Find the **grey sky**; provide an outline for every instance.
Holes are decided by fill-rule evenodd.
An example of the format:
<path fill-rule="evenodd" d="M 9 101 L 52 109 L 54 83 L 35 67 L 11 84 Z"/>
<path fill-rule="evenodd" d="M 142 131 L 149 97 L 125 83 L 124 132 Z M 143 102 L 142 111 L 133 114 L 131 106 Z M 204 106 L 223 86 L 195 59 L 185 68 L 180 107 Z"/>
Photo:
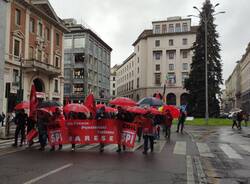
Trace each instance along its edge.
<path fill-rule="evenodd" d="M 87 23 L 89 27 L 95 31 L 103 40 L 113 48 L 111 59 L 111 65 L 122 63 L 133 51 L 132 44 L 144 29 L 151 29 L 151 22 L 155 20 L 163 20 L 170 16 L 180 16 L 185 17 L 190 14 L 198 14 L 192 7 L 194 6 L 201 7 L 204 0 L 66 0 L 50 0 L 50 1 L 56 12 L 61 18 L 75 18 L 78 22 Z M 249 6 L 250 8 L 250 0 L 211 0 L 213 4 L 220 3 L 220 6 L 216 7 L 218 11 L 226 11 L 226 14 L 218 15 L 215 22 L 218 26 L 217 29 L 220 35 L 220 41 L 222 49 L 221 53 L 223 64 L 223 78 L 226 80 L 231 73 L 235 65 L 236 61 L 240 59 L 244 53 L 248 43 L 250 40 L 250 27 L 248 23 L 250 15 Z M 194 25 L 198 24 L 198 19 L 193 18 L 192 23 Z"/>

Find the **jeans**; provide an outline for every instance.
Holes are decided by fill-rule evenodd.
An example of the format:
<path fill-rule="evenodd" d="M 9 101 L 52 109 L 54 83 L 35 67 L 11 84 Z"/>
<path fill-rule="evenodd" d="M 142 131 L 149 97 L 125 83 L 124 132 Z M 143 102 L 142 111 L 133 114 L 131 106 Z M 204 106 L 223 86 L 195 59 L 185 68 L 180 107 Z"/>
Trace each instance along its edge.
<path fill-rule="evenodd" d="M 150 144 L 150 148 L 152 153 L 154 149 L 154 136 L 150 135 L 145 135 L 143 136 L 144 140 L 144 152 L 147 152 L 148 148 L 148 141 Z"/>
<path fill-rule="evenodd" d="M 183 120 L 179 120 L 177 127 L 177 132 L 179 132 L 179 129 L 181 125 L 181 132 L 183 132 L 184 125 L 184 121 Z"/>

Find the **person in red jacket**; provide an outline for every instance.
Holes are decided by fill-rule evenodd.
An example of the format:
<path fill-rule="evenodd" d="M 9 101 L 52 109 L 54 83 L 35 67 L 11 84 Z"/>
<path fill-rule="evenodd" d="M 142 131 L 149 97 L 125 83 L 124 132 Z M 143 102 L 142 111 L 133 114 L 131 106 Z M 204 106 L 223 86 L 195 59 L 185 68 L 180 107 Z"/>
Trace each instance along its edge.
<path fill-rule="evenodd" d="M 173 118 L 173 117 L 171 113 L 168 109 L 166 112 L 165 121 L 165 138 L 166 138 L 170 139 L 171 129 Z"/>
<path fill-rule="evenodd" d="M 54 123 L 55 125 L 59 125 L 59 127 L 65 127 L 65 118 L 60 108 L 56 108 L 55 113 L 54 112 L 53 116 L 51 120 L 51 123 Z M 55 151 L 55 145 L 51 146 L 50 152 L 51 151 Z M 58 150 L 62 150 L 62 146 L 63 148 L 62 144 L 59 144 L 59 146 Z"/>
<path fill-rule="evenodd" d="M 144 115 L 143 133 L 144 143 L 144 149 L 143 154 L 147 154 L 148 148 L 148 142 L 150 142 L 150 147 L 152 153 L 154 149 L 154 134 L 155 130 L 154 132 L 155 127 L 154 127 L 152 115 L 149 113 L 148 113 Z"/>

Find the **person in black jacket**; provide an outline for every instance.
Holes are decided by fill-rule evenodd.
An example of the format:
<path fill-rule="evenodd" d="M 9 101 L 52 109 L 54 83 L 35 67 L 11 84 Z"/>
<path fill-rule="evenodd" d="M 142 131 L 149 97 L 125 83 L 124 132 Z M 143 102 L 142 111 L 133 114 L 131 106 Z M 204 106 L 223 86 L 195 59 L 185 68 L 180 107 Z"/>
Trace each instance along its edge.
<path fill-rule="evenodd" d="M 184 124 L 186 117 L 186 112 L 182 109 L 180 109 L 180 114 L 178 123 L 176 132 L 178 133 L 179 131 L 180 125 L 181 127 L 181 133 L 183 133 Z"/>
<path fill-rule="evenodd" d="M 27 115 L 24 110 L 23 108 L 21 111 L 20 109 L 20 112 L 16 114 L 15 121 L 16 126 L 15 135 L 15 141 L 13 145 L 15 148 L 17 145 L 18 141 L 18 137 L 21 131 L 21 139 L 20 146 L 22 146 L 25 139 L 25 129 L 27 122 Z"/>

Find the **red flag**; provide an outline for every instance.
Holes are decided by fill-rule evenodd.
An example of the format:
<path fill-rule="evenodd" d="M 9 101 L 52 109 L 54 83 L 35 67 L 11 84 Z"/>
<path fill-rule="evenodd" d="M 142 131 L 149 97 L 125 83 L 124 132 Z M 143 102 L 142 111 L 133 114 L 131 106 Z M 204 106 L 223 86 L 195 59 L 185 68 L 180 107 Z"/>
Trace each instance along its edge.
<path fill-rule="evenodd" d="M 37 104 L 38 106 L 38 101 L 36 95 L 36 90 L 34 84 L 33 84 L 31 88 L 30 99 L 30 106 L 29 117 L 33 117 L 34 118 L 36 110 Z"/>
<path fill-rule="evenodd" d="M 90 112 L 92 113 L 92 117 L 95 117 L 96 115 L 96 106 L 95 99 L 93 93 L 90 93 L 86 98 L 84 106 L 85 105 L 88 109 L 89 107 Z"/>

